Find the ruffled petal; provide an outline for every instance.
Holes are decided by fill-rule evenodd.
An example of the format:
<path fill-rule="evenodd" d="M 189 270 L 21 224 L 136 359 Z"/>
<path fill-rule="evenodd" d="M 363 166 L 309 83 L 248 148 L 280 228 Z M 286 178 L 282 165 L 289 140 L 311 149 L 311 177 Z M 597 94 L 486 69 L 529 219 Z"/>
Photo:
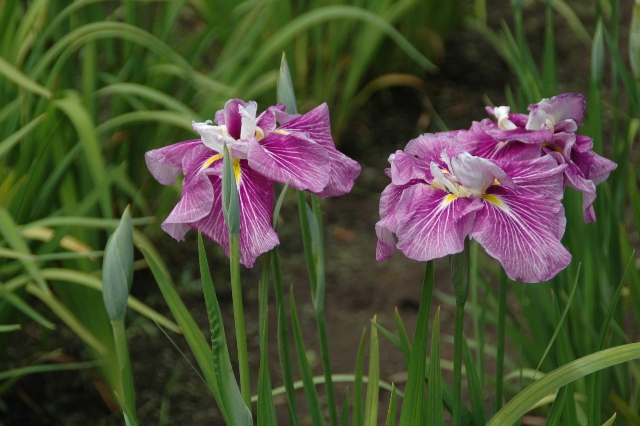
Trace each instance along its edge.
<path fill-rule="evenodd" d="M 391 257 L 395 248 L 396 244 L 393 234 L 397 232 L 398 227 L 398 223 L 396 215 L 396 208 L 402 196 L 403 191 L 418 182 L 414 181 L 401 186 L 390 184 L 384 189 L 381 195 L 379 206 L 379 212 L 381 220 L 376 223 L 375 228 L 378 239 L 376 254 L 376 261 L 382 261 Z"/>
<path fill-rule="evenodd" d="M 397 247 L 408 257 L 420 261 L 425 261 L 460 252 L 464 249 L 464 240 L 472 228 L 478 210 L 482 208 L 482 204 L 479 199 L 459 198 L 449 195 L 445 191 L 434 189 L 424 184 L 417 184 L 404 191 L 396 211 L 399 226 L 396 234 L 398 239 Z"/>
<path fill-rule="evenodd" d="M 606 180 L 611 172 L 617 168 L 617 164 L 609 159 L 603 157 L 592 151 L 580 152 L 574 150 L 571 154 L 571 160 L 580 170 L 586 178 L 592 180 L 596 186 Z"/>
<path fill-rule="evenodd" d="M 563 173 L 566 169 L 566 165 L 558 165 L 558 162 L 552 157 L 547 155 L 533 160 L 521 161 L 505 161 L 496 160 L 496 164 L 511 178 L 519 193 L 523 196 L 549 198 L 558 201 L 562 200 L 564 192 L 563 179 Z"/>
<path fill-rule="evenodd" d="M 183 157 L 195 147 L 202 145 L 202 140 L 189 140 L 149 151 L 145 155 L 145 159 L 147 166 L 151 173 L 157 181 L 164 185 L 169 185 L 173 184 L 182 172 L 182 163 Z"/>
<path fill-rule="evenodd" d="M 278 127 L 278 130 L 290 133 L 308 133 L 308 138 L 326 147 L 333 147 L 335 150 L 335 144 L 331 135 L 331 131 L 329 115 L 329 110 L 327 104 L 323 103 L 305 114 L 292 116 L 285 113 L 278 114 L 277 118 L 280 119 L 290 118 L 287 122 Z"/>
<path fill-rule="evenodd" d="M 542 142 L 534 142 L 540 139 L 540 132 L 536 132 L 538 137 L 534 140 L 521 141 L 517 139 L 527 135 L 520 130 L 513 131 L 511 134 L 501 130 L 495 130 L 496 124 L 490 120 L 486 119 L 481 122 L 473 122 L 469 131 L 458 135 L 458 141 L 464 149 L 472 155 L 484 158 L 491 159 L 523 160 L 536 158 L 541 155 Z M 502 137 L 507 138 L 513 136 L 518 137 L 515 139 L 500 139 L 497 137 Z M 551 137 L 551 132 L 547 132 L 541 135 Z"/>
<path fill-rule="evenodd" d="M 235 139 L 240 139 L 242 124 L 242 118 L 239 107 L 245 107 L 245 102 L 239 99 L 232 99 L 227 101 L 223 110 L 219 110 L 216 114 L 215 121 L 218 125 L 225 125 L 230 136 Z"/>
<path fill-rule="evenodd" d="M 319 191 L 309 190 L 322 197 L 342 195 L 350 191 L 360 171 L 360 165 L 355 161 L 337 150 L 331 134 L 328 104 L 324 103 L 303 115 L 290 115 L 281 110 L 275 111 L 276 118 L 283 124 L 276 131 L 291 133 L 305 133 L 310 140 L 319 144 L 327 150 L 330 169 L 329 179 L 326 187 Z"/>
<path fill-rule="evenodd" d="M 192 149 L 183 159 L 182 167 L 185 173 L 185 177 L 182 183 L 182 195 L 180 200 L 169 215 L 163 224 L 163 229 L 170 233 L 169 229 L 174 229 L 170 224 L 186 224 L 197 221 L 207 215 L 211 211 L 214 195 L 210 180 L 206 171 L 206 162 L 216 153 L 202 145 Z M 181 235 L 171 235 L 180 240 L 184 238 L 184 233 Z M 184 227 L 179 227 L 179 232 L 183 231 Z"/>
<path fill-rule="evenodd" d="M 581 121 L 583 117 L 586 106 L 586 100 L 581 94 L 573 93 L 565 93 L 548 99 L 544 99 L 538 103 L 529 106 L 529 111 L 534 111 L 538 108 L 553 117 L 553 121 L 556 125 L 555 131 L 567 131 L 572 126 L 570 121 L 572 121 L 577 125 L 581 125 Z"/>
<path fill-rule="evenodd" d="M 560 234 L 559 228 L 564 228 L 564 211 L 561 203 L 557 200 L 541 197 L 528 197 L 504 188 L 498 188 L 489 197 L 485 196 L 484 208 L 478 212 L 470 237 L 477 240 L 485 249 L 489 255 L 500 261 L 508 277 L 513 280 L 520 279 L 524 282 L 532 283 L 546 281 L 550 279 L 569 264 L 571 256 L 560 242 L 558 234 Z"/>
<path fill-rule="evenodd" d="M 209 177 L 212 189 L 212 207 L 208 215 L 188 225 L 192 228 L 200 231 L 207 237 L 221 246 L 228 257 L 229 255 L 229 233 L 227 225 L 226 225 L 222 208 L 222 180 L 220 176 L 214 175 Z"/>
<path fill-rule="evenodd" d="M 330 197 L 343 195 L 351 191 L 355 180 L 361 172 L 360 164 L 334 148 L 327 148 L 329 158 L 330 174 L 327 186 L 321 191 L 315 193 L 321 197 Z"/>
<path fill-rule="evenodd" d="M 310 140 L 300 133 L 285 135 L 273 132 L 259 142 L 254 139 L 251 140 L 248 155 L 249 166 L 270 180 L 288 184 L 293 188 L 315 192 L 319 192 L 325 189 L 329 181 L 330 173 L 329 154 L 322 146 Z"/>
<path fill-rule="evenodd" d="M 435 162 L 442 168 L 449 168 L 442 159 L 442 153 L 445 151 L 449 158 L 453 157 L 465 151 L 458 140 L 458 136 L 461 132 L 455 132 L 446 132 L 434 134 L 424 134 L 414 139 L 410 140 L 405 148 L 404 152 L 409 155 L 414 157 L 419 168 L 425 171 L 430 171 L 431 163 Z M 433 179 L 429 172 L 427 176 L 428 180 Z"/>
<path fill-rule="evenodd" d="M 256 120 L 257 124 L 266 134 L 276 129 L 277 123 L 276 115 L 284 112 L 287 107 L 283 104 L 277 104 L 277 105 L 269 107 L 259 115 Z"/>
<path fill-rule="evenodd" d="M 409 155 L 399 149 L 396 153 L 390 155 L 389 160 L 391 165 L 390 172 L 390 176 L 394 185 L 403 185 L 414 179 L 425 179 L 425 172 L 418 167 L 415 156 Z"/>

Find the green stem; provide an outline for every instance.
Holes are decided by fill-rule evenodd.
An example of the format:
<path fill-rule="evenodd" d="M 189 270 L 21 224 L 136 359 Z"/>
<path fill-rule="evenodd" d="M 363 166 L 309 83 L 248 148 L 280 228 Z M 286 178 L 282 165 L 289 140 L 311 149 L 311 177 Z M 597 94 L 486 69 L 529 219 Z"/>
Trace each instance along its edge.
<path fill-rule="evenodd" d="M 463 407 L 461 398 L 462 380 L 462 371 L 463 330 L 464 312 L 464 308 L 468 295 L 470 276 L 470 243 L 469 239 L 465 239 L 464 248 L 461 252 L 451 256 L 451 277 L 456 299 L 456 307 L 454 337 L 454 371 L 453 416 L 453 425 L 457 426 L 461 425 L 462 418 L 461 417 Z"/>
<path fill-rule="evenodd" d="M 114 336 L 117 356 L 121 377 L 121 396 L 124 410 L 130 417 L 126 423 L 128 426 L 137 425 L 135 402 L 135 393 L 134 386 L 125 328 L 124 320 L 113 320 L 111 324 Z"/>
<path fill-rule="evenodd" d="M 243 399 L 248 408 L 251 409 L 251 393 L 247 346 L 245 322 L 243 310 L 242 293 L 240 271 L 239 234 L 235 233 L 230 233 L 230 268 L 234 318 L 237 345 L 240 380 L 240 388 Z"/>
<path fill-rule="evenodd" d="M 462 391 L 462 374 L 461 370 L 462 364 L 462 349 L 463 329 L 464 305 L 456 304 L 454 337 L 454 355 L 453 359 L 454 367 L 454 381 L 453 420 L 453 425 L 457 426 L 461 425 L 461 417 L 460 415 L 462 408 L 461 389 Z"/>
<path fill-rule="evenodd" d="M 503 380 L 504 358 L 506 318 L 506 301 L 507 279 L 505 272 L 501 269 L 499 294 L 498 319 L 498 327 L 496 363 L 496 384 L 495 407 L 496 412 L 501 409 L 503 401 Z"/>

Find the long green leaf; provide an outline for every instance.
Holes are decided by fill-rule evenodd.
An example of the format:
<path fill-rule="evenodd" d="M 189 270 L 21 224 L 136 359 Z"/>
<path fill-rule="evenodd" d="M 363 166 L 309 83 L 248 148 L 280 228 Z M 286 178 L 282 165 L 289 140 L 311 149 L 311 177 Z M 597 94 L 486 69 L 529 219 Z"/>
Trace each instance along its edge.
<path fill-rule="evenodd" d="M 41 85 L 25 74 L 1 56 L 0 59 L 0 74 L 21 88 L 30 92 L 51 100 L 53 96 L 51 91 Z"/>
<path fill-rule="evenodd" d="M 31 253 L 28 246 L 17 230 L 17 226 L 14 221 L 8 210 L 1 206 L 0 207 L 0 223 L 4 224 L 0 228 L 0 232 L 9 246 L 13 248 L 16 251 L 25 255 L 31 255 Z M 31 277 L 38 285 L 43 292 L 50 292 L 49 287 L 45 280 L 42 277 L 39 268 L 31 262 L 24 260 L 23 263 L 24 268 Z"/>
<path fill-rule="evenodd" d="M 0 380 L 5 380 L 22 377 L 30 374 L 47 373 L 61 371 L 77 370 L 94 368 L 100 365 L 100 363 L 95 361 L 89 362 L 68 363 L 58 364 L 35 365 L 23 367 L 2 371 L 0 373 Z"/>
<path fill-rule="evenodd" d="M 46 113 L 38 116 L 25 125 L 1 142 L 0 143 L 0 159 L 15 146 L 19 142 L 27 135 L 32 131 L 41 123 L 48 117 Z"/>
<path fill-rule="evenodd" d="M 79 95 L 75 92 L 69 91 L 64 98 L 54 101 L 54 103 L 59 109 L 65 113 L 73 125 L 75 129 L 83 149 L 91 177 L 95 186 L 100 185 L 106 178 L 106 165 L 101 152 L 101 145 L 97 136 L 95 127 L 90 116 Z M 109 218 L 112 216 L 112 203 L 108 186 L 99 196 L 102 213 L 104 217 Z"/>
<path fill-rule="evenodd" d="M 495 426 L 515 423 L 539 401 L 550 393 L 591 373 L 622 363 L 640 358 L 640 343 L 632 343 L 600 351 L 578 359 L 552 371 L 544 377 L 528 386 L 500 409 L 486 425 Z"/>

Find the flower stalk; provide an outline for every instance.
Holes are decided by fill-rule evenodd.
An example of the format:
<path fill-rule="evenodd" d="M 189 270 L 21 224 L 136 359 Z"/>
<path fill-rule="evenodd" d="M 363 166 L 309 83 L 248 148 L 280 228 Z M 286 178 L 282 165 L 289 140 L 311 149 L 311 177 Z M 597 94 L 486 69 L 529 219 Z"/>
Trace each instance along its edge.
<path fill-rule="evenodd" d="M 463 336 L 464 307 L 467 301 L 470 278 L 470 241 L 467 237 L 464 242 L 464 247 L 461 252 L 451 255 L 450 259 L 452 286 L 453 284 L 456 301 L 455 323 L 454 334 L 454 388 L 453 411 L 453 424 L 457 426 L 461 424 L 462 402 L 461 398 L 462 380 L 462 375 L 461 371 L 462 367 Z"/>
<path fill-rule="evenodd" d="M 496 384 L 495 407 L 496 412 L 502 408 L 503 402 L 503 380 L 504 358 L 505 339 L 506 327 L 506 299 L 507 277 L 503 269 L 500 273 L 500 282 L 498 308 L 498 330 L 497 343 L 496 366 Z"/>
<path fill-rule="evenodd" d="M 238 197 L 237 178 L 232 163 L 232 158 L 226 145 L 224 145 L 222 186 L 223 208 L 223 213 L 229 232 L 229 248 L 230 270 L 234 318 L 240 379 L 240 389 L 243 400 L 249 409 L 251 408 L 251 398 L 250 377 L 246 336 L 246 329 L 243 308 L 240 269 L 240 246 L 239 242 L 240 224 L 240 217 Z"/>

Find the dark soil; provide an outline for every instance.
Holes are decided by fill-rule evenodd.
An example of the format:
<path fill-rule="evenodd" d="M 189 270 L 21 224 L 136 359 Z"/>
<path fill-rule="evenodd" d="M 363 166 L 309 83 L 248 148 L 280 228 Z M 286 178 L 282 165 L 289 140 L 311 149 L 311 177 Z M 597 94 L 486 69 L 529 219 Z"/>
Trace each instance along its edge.
<path fill-rule="evenodd" d="M 398 308 L 409 334 L 413 336 L 425 264 L 406 259 L 400 252 L 384 263 L 375 262 L 376 239 L 374 225 L 378 219 L 379 194 L 389 181 L 384 172 L 389 154 L 404 147 L 408 140 L 426 131 L 439 131 L 426 99 L 451 128 L 467 128 L 472 120 L 485 118 L 485 95 L 498 105 L 504 102 L 504 88 L 509 79 L 508 69 L 491 47 L 472 31 L 462 28 L 446 45 L 446 58 L 438 75 L 425 76 L 426 90 L 422 93 L 407 89 L 389 90 L 378 94 L 355 116 L 339 148 L 362 163 L 362 172 L 353 191 L 342 197 L 323 201 L 327 265 L 326 315 L 333 373 L 353 373 L 360 336 L 374 315 L 382 326 L 395 331 L 394 309 Z M 184 357 L 153 323 L 134 313 L 128 313 L 128 330 L 140 425 L 178 425 L 223 424 L 212 396 Z M 122 425 L 121 415 L 111 412 L 100 393 L 101 379 L 90 370 L 28 375 L 14 383 L 0 398 L 0 426 L 31 425 Z M 281 251 L 285 287 L 293 288 L 310 359 L 316 375 L 321 373 L 319 344 L 299 231 L 297 209 L 294 195 L 290 193 L 281 213 Z M 196 240 L 193 232 L 187 242 L 179 243 L 159 232 L 156 242 L 171 270 L 183 300 L 207 336 L 208 325 L 203 297 L 198 277 Z M 58 360 L 89 359 L 77 338 L 62 325 L 53 335 L 43 339 L 41 327 L 29 323 L 15 340 L 3 369 L 22 364 L 35 352 L 43 353 L 62 347 L 66 357 Z M 259 362 L 258 321 L 258 282 L 261 267 L 258 261 L 254 270 L 243 270 L 244 302 L 252 371 L 257 373 Z M 226 260 L 220 249 L 208 243 L 210 261 L 230 343 L 231 357 L 235 357 L 232 307 Z M 381 379 L 401 385 L 407 377 L 401 352 L 381 336 L 380 353 Z M 132 293 L 160 312 L 171 316 L 149 271 L 136 272 Z M 273 385 L 281 385 L 275 335 L 275 310 L 270 311 L 270 357 Z M 435 294 L 433 306 L 441 306 L 442 334 L 453 335 L 453 309 Z M 436 262 L 436 289 L 450 295 L 447 259 Z M 545 21 L 528 20 L 528 31 L 541 39 Z M 281 424 L 288 424 L 285 398 L 276 398 Z M 452 345 L 444 338 L 441 349 L 443 359 L 452 359 Z M 190 360 L 189 350 L 180 336 L 172 335 L 177 344 Z M 381 394 L 380 410 L 386 410 L 388 395 L 384 390 Z M 335 397 L 341 402 L 345 386 L 338 383 Z M 304 396 L 300 390 L 298 401 L 303 411 Z M 568 89 L 587 89 L 583 86 Z"/>

